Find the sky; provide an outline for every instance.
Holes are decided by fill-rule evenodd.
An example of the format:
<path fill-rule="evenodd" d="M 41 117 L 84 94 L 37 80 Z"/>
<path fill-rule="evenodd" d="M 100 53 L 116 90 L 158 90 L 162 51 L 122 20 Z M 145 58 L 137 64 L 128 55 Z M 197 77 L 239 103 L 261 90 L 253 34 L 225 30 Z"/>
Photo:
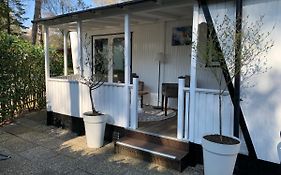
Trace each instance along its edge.
<path fill-rule="evenodd" d="M 31 27 L 32 25 L 31 21 L 32 21 L 34 13 L 34 1 L 36 0 L 25 0 L 24 3 L 26 6 L 25 5 L 26 12 L 25 17 L 28 18 L 25 22 L 24 20 L 24 25 L 27 27 Z M 84 0 L 84 2 L 88 5 L 94 5 L 92 1 L 93 0 Z"/>

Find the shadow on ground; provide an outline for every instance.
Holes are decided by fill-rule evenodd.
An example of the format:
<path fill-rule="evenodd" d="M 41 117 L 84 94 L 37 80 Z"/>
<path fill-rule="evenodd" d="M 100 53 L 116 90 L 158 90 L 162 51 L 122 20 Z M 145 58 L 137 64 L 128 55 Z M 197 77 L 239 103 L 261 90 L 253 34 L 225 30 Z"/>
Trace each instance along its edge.
<path fill-rule="evenodd" d="M 188 174 L 192 175 L 203 174 L 203 167 L 199 165 L 195 167 L 189 167 L 182 173 L 162 167 L 158 165 L 149 163 L 119 154 L 114 154 L 114 143 L 105 143 L 104 147 L 97 149 L 93 149 L 87 148 L 86 143 L 85 136 L 78 136 L 64 129 L 54 127 L 45 125 L 46 121 L 46 112 L 43 111 L 31 113 L 19 118 L 13 123 L 0 128 L 0 153 L 12 156 L 9 160 L 0 161 L 0 174 L 47 174 L 76 174 L 80 175 L 95 174 L 95 175 L 104 174 L 108 175 L 112 174 L 116 175 L 120 174 L 124 175 L 165 174 L 180 174 L 184 175 Z"/>

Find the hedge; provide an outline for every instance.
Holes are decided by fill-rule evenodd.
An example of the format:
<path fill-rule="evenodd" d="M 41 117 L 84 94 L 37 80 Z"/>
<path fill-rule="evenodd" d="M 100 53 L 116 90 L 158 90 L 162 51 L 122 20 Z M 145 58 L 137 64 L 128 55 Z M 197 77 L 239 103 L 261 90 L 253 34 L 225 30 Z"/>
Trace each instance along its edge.
<path fill-rule="evenodd" d="M 45 89 L 44 52 L 42 46 L 33 45 L 17 36 L 9 35 L 3 32 L 0 32 L 0 123 L 15 116 L 23 111 L 29 110 L 40 109 L 45 108 Z M 63 62 L 62 55 L 60 55 L 53 50 L 50 51 L 51 66 L 52 70 L 51 71 L 53 75 L 61 75 L 63 71 Z"/>

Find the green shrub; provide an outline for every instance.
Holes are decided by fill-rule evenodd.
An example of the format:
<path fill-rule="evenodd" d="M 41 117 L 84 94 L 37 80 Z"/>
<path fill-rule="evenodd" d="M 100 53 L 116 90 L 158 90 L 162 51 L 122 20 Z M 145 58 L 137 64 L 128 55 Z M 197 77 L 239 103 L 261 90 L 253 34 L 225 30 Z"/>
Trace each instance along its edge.
<path fill-rule="evenodd" d="M 17 36 L 9 35 L 0 31 L 0 122 L 11 117 L 13 117 L 23 111 L 28 110 L 40 109 L 45 108 L 45 82 L 44 59 L 44 52 L 42 46 L 35 46 Z M 62 56 L 51 50 L 50 53 L 50 57 L 52 66 L 52 75 L 58 75 L 62 73 L 63 69 Z"/>

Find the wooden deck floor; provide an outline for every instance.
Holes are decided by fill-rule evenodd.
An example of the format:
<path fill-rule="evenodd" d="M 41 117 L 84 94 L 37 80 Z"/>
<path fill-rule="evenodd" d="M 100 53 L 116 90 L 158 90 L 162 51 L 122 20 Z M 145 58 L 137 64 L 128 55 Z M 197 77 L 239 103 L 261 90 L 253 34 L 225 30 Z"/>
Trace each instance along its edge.
<path fill-rule="evenodd" d="M 139 128 L 136 129 L 138 130 L 155 134 L 163 136 L 173 137 L 176 138 L 177 134 L 177 116 L 174 117 L 166 120 L 159 121 L 147 122 L 139 122 Z"/>

